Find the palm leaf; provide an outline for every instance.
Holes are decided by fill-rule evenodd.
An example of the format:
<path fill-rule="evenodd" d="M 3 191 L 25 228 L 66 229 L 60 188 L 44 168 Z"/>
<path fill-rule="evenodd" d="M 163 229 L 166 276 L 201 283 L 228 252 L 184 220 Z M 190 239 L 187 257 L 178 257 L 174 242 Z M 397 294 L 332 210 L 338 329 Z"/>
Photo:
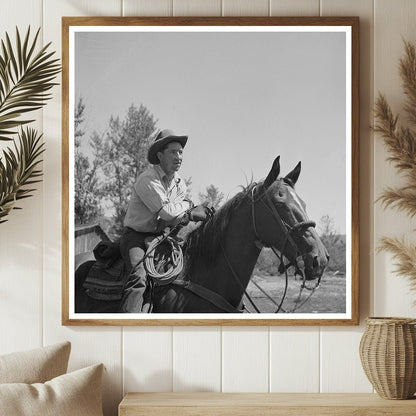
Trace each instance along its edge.
<path fill-rule="evenodd" d="M 7 149 L 3 151 L 3 160 L 0 159 L 0 223 L 5 222 L 5 217 L 14 209 L 20 208 L 15 205 L 17 201 L 31 196 L 35 188 L 28 186 L 40 182 L 41 170 L 37 169 L 38 165 L 42 162 L 41 157 L 44 150 L 44 144 L 42 141 L 42 135 L 38 135 L 35 129 L 28 128 L 22 131 L 18 135 L 19 146 L 15 144 L 15 149 Z"/>
<path fill-rule="evenodd" d="M 26 33 L 23 43 L 18 29 L 16 27 L 16 42 L 14 48 L 7 31 L 5 41 L 1 41 L 0 56 L 0 140 L 9 140 L 7 136 L 17 134 L 13 129 L 28 123 L 32 120 L 20 119 L 22 114 L 42 108 L 52 96 L 48 92 L 56 83 L 52 82 L 61 70 L 57 59 L 52 59 L 54 52 L 48 52 L 49 44 L 41 48 L 39 52 L 35 53 L 36 44 L 39 36 L 40 29 L 36 32 L 34 39 L 30 41 L 30 26 Z"/>

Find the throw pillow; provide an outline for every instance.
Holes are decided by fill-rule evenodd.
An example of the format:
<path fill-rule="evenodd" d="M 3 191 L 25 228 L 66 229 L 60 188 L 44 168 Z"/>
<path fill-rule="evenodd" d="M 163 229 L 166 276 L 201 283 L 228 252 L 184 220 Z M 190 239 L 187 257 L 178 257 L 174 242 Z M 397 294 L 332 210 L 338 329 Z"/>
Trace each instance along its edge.
<path fill-rule="evenodd" d="M 0 415 L 27 416 L 103 416 L 102 409 L 102 401 L 101 384 L 102 378 L 103 364 L 95 365 L 63 375 L 45 383 L 25 384 L 21 383 L 5 384 L 0 384 Z"/>
<path fill-rule="evenodd" d="M 12 353 L 0 356 L 0 383 L 43 383 L 56 377 L 66 373 L 67 369 L 71 346 L 70 342 L 65 342 L 49 346 L 28 351 Z"/>

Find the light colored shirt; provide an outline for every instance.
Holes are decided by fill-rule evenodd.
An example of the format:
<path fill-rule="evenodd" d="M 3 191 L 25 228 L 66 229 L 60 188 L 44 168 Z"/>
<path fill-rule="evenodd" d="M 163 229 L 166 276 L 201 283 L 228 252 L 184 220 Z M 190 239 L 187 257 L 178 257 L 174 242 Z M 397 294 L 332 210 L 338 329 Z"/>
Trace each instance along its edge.
<path fill-rule="evenodd" d="M 159 165 L 154 165 L 139 175 L 132 189 L 132 192 L 124 222 L 124 226 L 129 227 L 140 232 L 160 232 L 182 214 L 191 207 L 191 203 L 185 200 L 187 188 L 185 183 L 176 172 L 173 179 L 169 181 L 163 169 Z"/>

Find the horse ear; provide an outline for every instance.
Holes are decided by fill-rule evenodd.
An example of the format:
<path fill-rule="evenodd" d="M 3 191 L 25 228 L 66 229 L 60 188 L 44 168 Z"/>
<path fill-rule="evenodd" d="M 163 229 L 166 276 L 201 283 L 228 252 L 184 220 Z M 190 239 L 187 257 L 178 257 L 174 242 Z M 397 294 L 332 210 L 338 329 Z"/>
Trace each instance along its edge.
<path fill-rule="evenodd" d="M 278 178 L 280 171 L 280 156 L 278 156 L 274 161 L 271 169 L 267 177 L 264 181 L 264 186 L 266 189 Z"/>
<path fill-rule="evenodd" d="M 289 179 L 293 184 L 296 184 L 297 181 L 301 171 L 301 162 L 299 162 L 293 170 L 288 174 L 287 174 L 285 178 Z"/>

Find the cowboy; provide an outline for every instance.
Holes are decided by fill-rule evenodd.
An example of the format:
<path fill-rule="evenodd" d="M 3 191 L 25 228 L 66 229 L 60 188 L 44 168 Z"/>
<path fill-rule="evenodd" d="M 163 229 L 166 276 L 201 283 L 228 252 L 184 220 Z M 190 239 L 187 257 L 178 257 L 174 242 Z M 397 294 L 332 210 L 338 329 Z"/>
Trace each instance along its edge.
<path fill-rule="evenodd" d="M 148 151 L 148 161 L 153 165 L 138 176 L 132 190 L 131 196 L 124 221 L 124 227 L 120 241 L 120 251 L 126 265 L 129 277 L 125 286 L 120 308 L 120 312 L 137 313 L 148 312 L 150 306 L 148 302 L 144 302 L 144 295 L 146 287 L 146 273 L 142 260 L 146 252 L 145 239 L 149 237 L 161 235 L 165 228 L 180 221 L 184 223 L 191 221 L 204 221 L 210 213 L 210 209 L 204 205 L 193 206 L 192 202 L 187 198 L 187 188 L 185 183 L 177 173 L 181 166 L 184 148 L 188 140 L 187 136 L 177 136 L 170 130 L 166 129 L 159 132 Z"/>

